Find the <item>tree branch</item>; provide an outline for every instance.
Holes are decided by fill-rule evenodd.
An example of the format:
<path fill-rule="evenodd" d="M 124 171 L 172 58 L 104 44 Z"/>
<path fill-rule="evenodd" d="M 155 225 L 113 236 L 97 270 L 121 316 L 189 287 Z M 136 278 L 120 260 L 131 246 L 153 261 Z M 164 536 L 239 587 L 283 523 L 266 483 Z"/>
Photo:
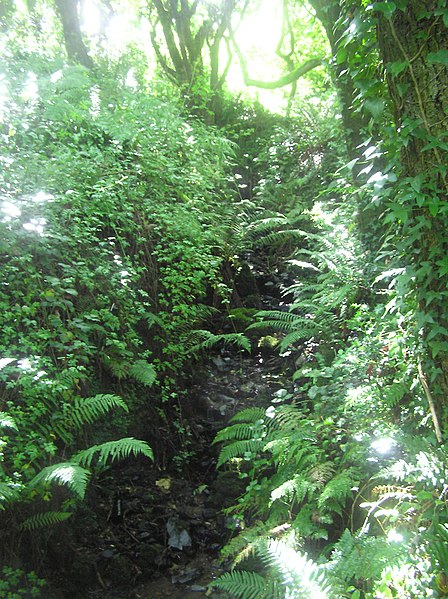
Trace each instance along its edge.
<path fill-rule="evenodd" d="M 163 70 L 172 82 L 178 83 L 176 73 L 176 71 L 170 67 L 169 67 L 166 59 L 163 55 L 157 42 L 155 29 L 153 28 L 150 33 L 152 45 L 157 57 L 157 59 Z"/>
<path fill-rule="evenodd" d="M 185 78 L 184 67 L 184 63 L 181 55 L 176 43 L 171 24 L 171 16 L 165 8 L 161 0 L 153 0 L 163 31 L 169 54 L 173 63 L 176 74 L 176 78 L 179 83 L 183 83 L 182 79 Z"/>
<path fill-rule="evenodd" d="M 428 402 L 435 432 L 438 443 L 443 444 L 443 437 L 439 421 L 435 404 L 431 391 L 428 384 L 427 379 L 422 366 L 421 359 L 418 362 L 418 370 L 419 378 L 426 395 Z"/>
<path fill-rule="evenodd" d="M 298 67 L 288 73 L 279 79 L 275 81 L 266 82 L 252 79 L 249 77 L 245 60 L 234 38 L 233 32 L 231 32 L 232 43 L 239 59 L 245 85 L 256 87 L 263 89 L 277 89 L 293 83 L 308 72 L 322 64 L 323 57 L 310 59 Z"/>

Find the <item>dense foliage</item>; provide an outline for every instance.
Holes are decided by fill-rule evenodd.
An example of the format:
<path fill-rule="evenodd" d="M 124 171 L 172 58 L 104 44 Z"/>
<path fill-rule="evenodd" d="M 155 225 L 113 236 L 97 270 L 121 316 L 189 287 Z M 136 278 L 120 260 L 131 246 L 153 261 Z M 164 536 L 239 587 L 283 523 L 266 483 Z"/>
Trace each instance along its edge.
<path fill-rule="evenodd" d="M 154 2 L 147 14 L 134 13 L 142 29 L 149 24 L 159 70 L 135 43 L 117 57 L 102 39 L 84 35 L 77 0 L 55 2 L 7 3 L 0 10 L 3 62 L 1 67 L 0 236 L 2 283 L 0 289 L 0 528 L 2 535 L 0 592 L 4 597 L 45 596 L 45 577 L 52 577 L 44 558 L 56 531 L 70 535 L 70 517 L 89 500 L 89 483 L 99 484 L 117 460 L 137 459 L 140 467 L 186 468 L 193 453 L 190 424 L 184 414 L 194 370 L 218 346 L 272 358 L 290 382 L 272 396 L 237 413 L 216 436 L 217 465 L 241 480 L 243 492 L 224 512 L 233 535 L 222 551 L 230 570 L 211 585 L 234 597 L 410 598 L 448 595 L 447 463 L 445 454 L 447 369 L 446 210 L 447 52 L 444 48 L 448 15 L 445 1 L 330 2 L 285 0 L 278 53 L 288 71 L 270 87 L 292 84 L 286 116 L 270 113 L 256 102 L 233 97 L 224 88 L 233 49 L 248 68 L 235 39 L 239 23 L 256 15 L 256 2 Z M 329 56 L 316 58 L 306 45 L 311 39 L 323 53 L 322 30 L 328 35 Z M 267 305 L 261 290 L 268 284 L 278 289 Z M 304 92 L 295 96 L 298 78 L 307 76 Z M 126 2 L 107 9 L 120 15 Z M 304 6 L 309 12 L 301 35 Z"/>

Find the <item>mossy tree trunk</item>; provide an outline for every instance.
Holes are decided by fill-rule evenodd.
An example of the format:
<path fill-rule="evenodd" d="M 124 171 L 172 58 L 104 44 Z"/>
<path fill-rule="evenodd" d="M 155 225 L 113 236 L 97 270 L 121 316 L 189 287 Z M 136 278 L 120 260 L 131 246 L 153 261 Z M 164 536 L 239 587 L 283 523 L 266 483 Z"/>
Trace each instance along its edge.
<path fill-rule="evenodd" d="M 426 376 L 430 384 L 439 412 L 447 409 L 448 375 L 448 189 L 447 179 L 448 159 L 448 49 L 448 10 L 433 0 L 411 0 L 399 3 L 385 2 L 373 4 L 379 15 L 377 34 L 393 106 L 402 168 L 402 175 L 392 209 L 402 230 L 403 242 L 402 251 L 406 252 L 412 264 L 417 308 L 416 318 L 426 353 Z"/>

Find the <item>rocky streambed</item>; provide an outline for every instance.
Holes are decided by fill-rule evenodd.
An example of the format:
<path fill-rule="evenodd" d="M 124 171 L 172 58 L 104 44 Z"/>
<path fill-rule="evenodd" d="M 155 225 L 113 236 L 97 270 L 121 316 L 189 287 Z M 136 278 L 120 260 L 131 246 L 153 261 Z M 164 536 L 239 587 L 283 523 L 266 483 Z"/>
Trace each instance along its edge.
<path fill-rule="evenodd" d="M 244 489 L 242 481 L 232 472 L 216 470 L 218 447 L 211 443 L 217 431 L 224 427 L 234 414 L 245 407 L 267 405 L 276 391 L 290 384 L 282 371 L 285 360 L 260 354 L 243 357 L 239 354 L 223 350 L 210 357 L 200 381 L 192 386 L 188 403 L 190 411 L 188 419 L 193 446 L 191 450 L 191 463 L 184 462 L 183 468 L 170 467 L 165 470 L 145 460 L 131 460 L 110 471 L 92 490 L 88 506 L 81 509 L 76 521 L 76 538 L 72 542 L 71 552 L 67 552 L 64 538 L 51 543 L 54 556 L 48 556 L 61 572 L 60 586 L 63 590 L 57 599 L 138 599 L 208 597 L 222 596 L 216 591 L 208 590 L 207 585 L 229 567 L 220 560 L 220 550 L 234 534 L 235 523 L 224 516 L 223 509 L 235 502 Z M 70 563 L 64 563 L 65 555 L 71 555 Z"/>

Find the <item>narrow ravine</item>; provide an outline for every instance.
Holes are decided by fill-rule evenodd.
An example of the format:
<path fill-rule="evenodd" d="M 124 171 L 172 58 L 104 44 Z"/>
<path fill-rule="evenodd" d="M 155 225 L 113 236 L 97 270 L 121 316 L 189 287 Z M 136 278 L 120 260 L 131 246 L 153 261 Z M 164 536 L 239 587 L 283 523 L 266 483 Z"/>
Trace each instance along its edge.
<path fill-rule="evenodd" d="M 89 527 L 89 536 L 84 536 L 83 557 L 88 568 L 94 562 L 96 578 L 87 596 L 92 599 L 133 598 L 148 599 L 158 597 L 182 598 L 206 596 L 207 584 L 226 569 L 220 561 L 219 551 L 232 535 L 232 521 L 224 517 L 222 509 L 231 504 L 243 490 L 242 483 L 232 472 L 216 472 L 217 447 L 211 444 L 216 432 L 226 424 L 234 413 L 245 407 L 265 405 L 276 391 L 288 384 L 286 377 L 281 373 L 281 362 L 273 356 L 267 359 L 258 352 L 254 356 L 244 357 L 235 352 L 223 351 L 213 355 L 206 367 L 207 376 L 191 389 L 191 402 L 198 407 L 191 427 L 202 452 L 195 457 L 196 464 L 185 473 L 169 470 L 165 471 L 145 463 L 124 465 L 98 488 L 96 520 Z"/>
<path fill-rule="evenodd" d="M 116 599 L 137 599 L 207 597 L 223 596 L 218 591 L 208 591 L 208 584 L 229 567 L 220 558 L 220 550 L 230 539 L 235 529 L 235 522 L 222 511 L 236 502 L 245 485 L 235 473 L 223 468 L 219 472 L 216 467 L 219 447 L 212 443 L 217 432 L 228 424 L 233 415 L 245 407 L 268 406 L 277 391 L 292 386 L 285 367 L 286 361 L 268 347 L 260 347 L 254 335 L 252 355 L 227 347 L 217 347 L 203 360 L 184 400 L 185 422 L 189 432 L 188 447 L 175 448 L 191 456 L 176 466 L 172 460 L 166 460 L 165 468 L 160 462 L 153 464 L 147 460 L 127 460 L 103 475 L 91 491 L 88 505 L 77 514 L 76 535 L 71 546 L 73 558 L 70 564 L 60 563 L 62 576 L 58 586 L 63 589 L 63 598 Z M 256 277 L 260 308 L 274 306 L 280 301 L 271 295 L 276 289 L 265 277 Z M 67 554 L 62 547 L 65 541 L 61 538 L 61 555 Z M 54 562 L 58 563 L 60 556 L 54 555 Z"/>

